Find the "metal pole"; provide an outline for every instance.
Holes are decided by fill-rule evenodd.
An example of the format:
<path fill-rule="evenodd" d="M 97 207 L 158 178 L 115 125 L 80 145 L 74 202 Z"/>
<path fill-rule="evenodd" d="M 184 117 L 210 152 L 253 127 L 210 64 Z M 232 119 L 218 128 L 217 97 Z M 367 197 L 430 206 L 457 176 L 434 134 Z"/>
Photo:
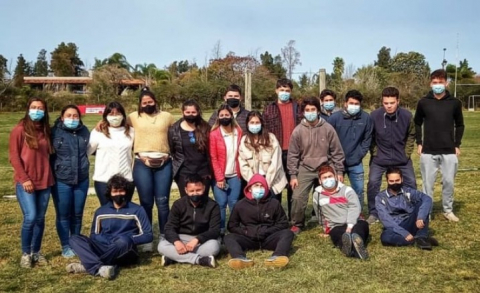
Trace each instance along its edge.
<path fill-rule="evenodd" d="M 319 95 L 326 87 L 326 69 L 321 68 L 319 72 Z"/>

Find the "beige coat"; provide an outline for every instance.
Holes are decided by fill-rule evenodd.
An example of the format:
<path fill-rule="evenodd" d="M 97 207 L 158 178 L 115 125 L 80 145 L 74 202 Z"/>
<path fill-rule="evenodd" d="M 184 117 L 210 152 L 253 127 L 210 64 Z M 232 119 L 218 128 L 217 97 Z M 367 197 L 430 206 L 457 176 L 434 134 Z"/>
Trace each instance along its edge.
<path fill-rule="evenodd" d="M 248 182 L 254 174 L 260 173 L 260 166 L 264 172 L 268 185 L 276 195 L 282 192 L 288 182 L 282 165 L 282 151 L 277 139 L 272 133 L 269 133 L 271 148 L 267 149 L 261 148 L 257 154 L 253 148 L 246 147 L 245 141 L 247 137 L 245 134 L 242 138 L 239 149 L 239 164 L 242 177 Z"/>

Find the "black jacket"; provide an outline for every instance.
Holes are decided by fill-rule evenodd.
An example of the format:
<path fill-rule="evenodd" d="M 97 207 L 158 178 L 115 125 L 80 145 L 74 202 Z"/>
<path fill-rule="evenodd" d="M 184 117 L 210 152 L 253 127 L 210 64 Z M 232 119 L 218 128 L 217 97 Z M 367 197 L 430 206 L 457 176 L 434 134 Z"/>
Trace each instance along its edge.
<path fill-rule="evenodd" d="M 203 200 L 197 207 L 194 207 L 190 201 L 188 196 L 184 196 L 174 202 L 170 212 L 168 220 L 165 227 L 165 237 L 171 244 L 180 239 L 178 234 L 185 234 L 195 236 L 201 244 L 212 239 L 217 239 L 220 235 L 220 209 L 217 203 L 204 195 Z"/>

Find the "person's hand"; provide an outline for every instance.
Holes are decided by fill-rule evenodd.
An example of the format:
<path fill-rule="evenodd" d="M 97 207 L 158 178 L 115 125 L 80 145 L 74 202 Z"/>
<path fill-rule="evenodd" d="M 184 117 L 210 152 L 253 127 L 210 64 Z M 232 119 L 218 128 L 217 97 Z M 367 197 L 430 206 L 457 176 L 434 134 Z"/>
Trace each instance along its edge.
<path fill-rule="evenodd" d="M 320 233 L 317 235 L 323 238 L 325 238 L 329 237 L 329 234 L 325 233 Z"/>
<path fill-rule="evenodd" d="M 347 228 L 345 232 L 347 233 L 351 233 L 352 232 L 352 228 L 348 227 Z"/>
<path fill-rule="evenodd" d="M 337 175 L 337 179 L 338 181 L 343 183 L 344 181 L 344 176 L 342 175 Z"/>
<path fill-rule="evenodd" d="M 405 236 L 405 240 L 409 242 L 413 241 L 414 239 L 413 235 L 411 234 L 409 234 L 406 238 Z"/>
<path fill-rule="evenodd" d="M 101 129 L 102 121 L 104 120 L 101 120 L 96 124 L 95 129 L 96 131 L 101 132 L 102 130 Z"/>
<path fill-rule="evenodd" d="M 186 248 L 185 244 L 182 244 L 184 243 L 178 240 L 174 243 L 175 248 L 179 254 L 184 254 L 188 252 L 187 248 Z"/>
<path fill-rule="evenodd" d="M 420 155 L 422 154 L 422 147 L 423 149 L 422 145 L 418 145 L 417 148 L 417 154 Z"/>
<path fill-rule="evenodd" d="M 457 158 L 459 156 L 460 156 L 461 153 L 460 148 L 456 147 L 455 150 Z"/>
<path fill-rule="evenodd" d="M 420 219 L 416 221 L 416 225 L 418 229 L 421 229 L 425 227 L 425 224 L 423 220 L 421 219 Z"/>
<path fill-rule="evenodd" d="M 27 181 L 23 183 L 22 182 L 22 186 L 25 192 L 29 193 L 33 193 L 34 191 L 34 186 L 31 180 L 29 180 Z"/>
<path fill-rule="evenodd" d="M 197 238 L 194 238 L 191 240 L 185 245 L 188 252 L 192 252 L 196 247 L 198 245 L 199 241 Z"/>
<path fill-rule="evenodd" d="M 298 185 L 298 180 L 296 179 L 291 179 L 290 181 L 290 185 L 292 189 L 292 190 L 296 188 Z"/>
<path fill-rule="evenodd" d="M 216 184 L 218 188 L 223 190 L 225 186 L 225 180 L 221 180 L 223 181 L 218 181 Z"/>

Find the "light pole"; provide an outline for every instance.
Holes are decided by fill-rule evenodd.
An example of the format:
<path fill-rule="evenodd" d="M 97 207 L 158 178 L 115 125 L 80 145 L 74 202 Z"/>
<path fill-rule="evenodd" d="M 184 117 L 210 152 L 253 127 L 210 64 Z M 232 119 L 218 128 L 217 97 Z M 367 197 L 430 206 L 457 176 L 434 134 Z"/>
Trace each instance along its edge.
<path fill-rule="evenodd" d="M 445 67 L 447 64 L 447 59 L 446 61 L 445 56 L 446 48 L 443 48 L 443 60 L 441 64 L 442 64 L 442 69 L 445 69 Z"/>

